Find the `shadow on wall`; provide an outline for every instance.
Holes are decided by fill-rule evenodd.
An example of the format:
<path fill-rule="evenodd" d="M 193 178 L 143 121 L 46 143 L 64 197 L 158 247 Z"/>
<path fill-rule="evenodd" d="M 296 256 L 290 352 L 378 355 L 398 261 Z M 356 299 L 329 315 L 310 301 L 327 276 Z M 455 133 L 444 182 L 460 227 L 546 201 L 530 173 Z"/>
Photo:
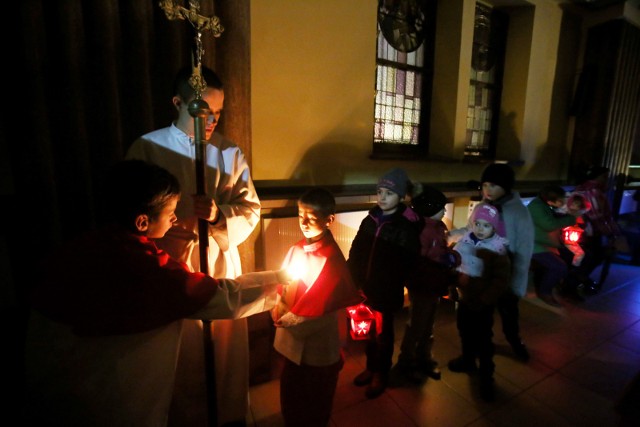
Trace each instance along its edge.
<path fill-rule="evenodd" d="M 559 144 L 553 144 L 547 141 L 545 144 L 540 145 L 535 155 L 535 160 L 528 171 L 527 176 L 528 180 L 555 180 L 567 182 L 567 171 L 569 166 L 568 162 L 571 154 L 566 147 Z M 557 171 L 557 176 L 550 176 L 550 171 Z"/>
<path fill-rule="evenodd" d="M 347 175 L 351 176 L 370 175 L 372 171 L 364 169 L 362 165 L 366 164 L 368 160 L 368 153 L 363 152 L 345 143 L 337 142 L 319 142 L 310 148 L 302 158 L 292 174 L 291 179 L 297 183 L 303 185 L 344 185 L 352 182 L 347 182 Z"/>
<path fill-rule="evenodd" d="M 527 176 L 519 176 L 518 180 L 555 180 L 566 181 L 570 155 L 565 145 L 560 142 L 552 142 L 548 140 L 543 143 L 539 143 L 534 154 L 528 145 L 524 146 L 516 131 L 515 123 L 518 115 L 514 112 L 505 113 L 501 111 L 496 158 L 519 162 L 524 161 Z"/>
<path fill-rule="evenodd" d="M 498 126 L 498 132 L 496 150 L 496 159 L 505 159 L 511 161 L 517 161 L 522 160 L 522 143 L 515 129 L 514 124 L 516 120 L 517 114 L 513 111 L 506 113 L 501 109 Z"/>

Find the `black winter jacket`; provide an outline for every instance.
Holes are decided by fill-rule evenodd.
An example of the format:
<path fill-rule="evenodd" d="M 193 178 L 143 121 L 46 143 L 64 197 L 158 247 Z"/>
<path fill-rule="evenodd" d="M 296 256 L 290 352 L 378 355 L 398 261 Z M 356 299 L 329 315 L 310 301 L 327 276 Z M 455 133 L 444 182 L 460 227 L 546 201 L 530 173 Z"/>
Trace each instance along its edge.
<path fill-rule="evenodd" d="M 387 218 L 382 219 L 382 211 L 377 205 L 370 210 L 368 216 L 364 218 L 354 239 L 351 246 L 347 263 L 356 285 L 362 290 L 366 297 L 365 304 L 378 311 L 395 311 L 402 308 L 404 301 L 404 286 L 409 274 L 415 267 L 419 256 L 420 246 L 419 238 L 420 228 L 420 217 L 411 209 L 400 203 L 398 210 Z"/>

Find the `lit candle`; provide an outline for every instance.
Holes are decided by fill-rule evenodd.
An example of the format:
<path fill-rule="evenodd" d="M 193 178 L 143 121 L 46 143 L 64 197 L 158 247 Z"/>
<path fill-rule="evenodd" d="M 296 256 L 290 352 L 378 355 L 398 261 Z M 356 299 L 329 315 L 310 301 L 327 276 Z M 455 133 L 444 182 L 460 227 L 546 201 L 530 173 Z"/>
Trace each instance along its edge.
<path fill-rule="evenodd" d="M 295 260 L 288 266 L 287 271 L 289 274 L 291 278 L 291 280 L 297 280 L 301 278 L 305 270 L 303 264 L 300 260 Z"/>

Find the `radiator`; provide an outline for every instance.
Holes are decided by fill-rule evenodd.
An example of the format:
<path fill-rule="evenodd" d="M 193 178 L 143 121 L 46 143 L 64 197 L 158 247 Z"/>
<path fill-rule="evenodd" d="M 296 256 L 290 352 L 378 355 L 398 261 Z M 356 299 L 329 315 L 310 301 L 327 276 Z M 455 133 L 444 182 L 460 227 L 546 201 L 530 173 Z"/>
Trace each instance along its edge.
<path fill-rule="evenodd" d="M 275 270 L 279 269 L 290 247 L 298 241 L 303 238 L 299 225 L 297 217 L 288 217 L 284 218 L 262 218 L 262 252 L 264 259 L 262 264 L 265 270 Z M 368 211 L 345 212 L 336 214 L 336 219 L 330 229 L 345 258 L 348 258 L 349 249 L 361 223 Z M 449 229 L 452 227 L 453 211 L 453 204 L 449 203 L 446 207 L 446 214 L 443 220 Z M 474 208 L 470 204 L 469 212 Z"/>
<path fill-rule="evenodd" d="M 298 241 L 303 238 L 299 225 L 297 217 L 289 217 L 285 218 L 262 218 L 262 232 L 261 236 L 263 260 L 264 270 L 275 270 L 279 269 L 290 247 Z M 338 213 L 335 220 L 330 229 L 345 258 L 348 258 L 349 249 L 362 221 L 369 211 L 364 210 L 354 212 Z M 448 229 L 452 227 L 453 213 L 453 204 L 449 202 L 446 206 L 446 214 L 443 219 Z M 405 297 L 404 306 L 408 307 L 409 303 L 408 294 L 405 288 Z M 469 212 L 473 209 L 473 205 L 469 205 Z"/>

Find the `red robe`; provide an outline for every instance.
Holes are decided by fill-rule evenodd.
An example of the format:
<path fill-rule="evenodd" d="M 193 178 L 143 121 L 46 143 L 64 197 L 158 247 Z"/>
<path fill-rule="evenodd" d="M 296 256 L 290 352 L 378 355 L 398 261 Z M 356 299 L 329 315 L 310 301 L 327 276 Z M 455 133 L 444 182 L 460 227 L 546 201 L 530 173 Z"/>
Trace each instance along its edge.
<path fill-rule="evenodd" d="M 283 263 L 283 268 L 301 271 L 301 275 L 285 292 L 285 301 L 294 315 L 305 317 L 317 317 L 336 310 L 357 304 L 362 301 L 362 297 L 355 285 L 348 270 L 344 256 L 340 250 L 331 233 L 327 230 L 323 238 L 316 242 L 309 244 L 303 239 L 291 247 Z M 282 296 L 282 288 L 280 292 Z"/>
<path fill-rule="evenodd" d="M 116 426 L 162 426 L 167 424 L 172 400 L 177 395 L 176 372 L 179 350 L 182 344 L 184 318 L 207 319 L 231 319 L 269 310 L 275 305 L 278 276 L 274 271 L 249 273 L 233 279 L 214 279 L 199 273 L 190 273 L 184 264 L 172 260 L 150 240 L 122 231 L 105 230 L 91 235 L 67 246 L 52 256 L 34 291 L 25 342 L 25 414 L 28 418 L 28 425 L 50 425 L 107 427 Z M 228 377 L 240 385 L 242 377 L 226 365 L 218 364 L 216 359 L 217 379 Z M 218 393 L 218 408 L 229 409 L 224 404 L 229 394 Z M 204 363 L 204 352 L 197 352 L 188 362 Z M 187 390 L 190 396 L 201 396 L 192 389 Z M 223 346 L 215 344 L 216 351 Z"/>
<path fill-rule="evenodd" d="M 281 409 L 286 425 L 297 426 L 328 425 L 335 391 L 342 362 L 339 333 L 339 310 L 361 302 L 362 298 L 353 282 L 344 257 L 328 229 L 319 241 L 309 244 L 303 239 L 290 248 L 282 267 L 299 271 L 300 279 L 280 290 L 285 293 L 283 299 L 290 311 L 276 322 L 277 328 L 273 347 L 286 358 L 280 380 L 280 395 Z M 281 323 L 287 316 L 293 323 Z"/>
<path fill-rule="evenodd" d="M 67 245 L 48 259 L 41 275 L 33 290 L 31 301 L 34 308 L 53 320 L 70 326 L 77 335 L 109 335 L 145 332 L 189 316 L 206 305 L 216 293 L 218 281 L 201 273 L 190 273 L 186 265 L 170 258 L 168 254 L 158 248 L 152 240 L 120 230 L 105 230 L 95 232 Z"/>

